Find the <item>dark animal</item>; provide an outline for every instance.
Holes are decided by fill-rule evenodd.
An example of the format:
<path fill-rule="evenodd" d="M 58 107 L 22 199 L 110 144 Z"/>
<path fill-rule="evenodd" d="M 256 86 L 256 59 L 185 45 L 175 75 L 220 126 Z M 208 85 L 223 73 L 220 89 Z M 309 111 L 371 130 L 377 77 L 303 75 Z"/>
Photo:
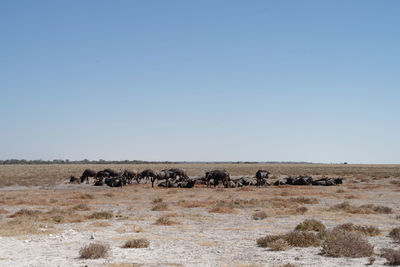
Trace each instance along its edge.
<path fill-rule="evenodd" d="M 307 176 L 298 176 L 300 177 L 296 177 L 292 182 L 291 185 L 311 185 L 313 181 L 313 179 L 311 177 Z"/>
<path fill-rule="evenodd" d="M 168 169 L 168 171 L 175 173 L 175 176 L 180 178 L 180 180 L 184 179 L 188 179 L 190 177 L 186 174 L 185 170 L 177 168 L 170 168 L 172 169 Z"/>
<path fill-rule="evenodd" d="M 123 186 L 123 180 L 121 178 L 117 177 L 107 177 L 109 178 L 105 178 L 105 184 L 106 184 L 111 187 L 119 187 Z"/>
<path fill-rule="evenodd" d="M 145 179 L 147 185 L 148 179 L 152 178 L 155 179 L 157 178 L 157 173 L 154 171 L 150 169 L 146 169 L 139 173 L 139 178 L 141 179 Z M 137 180 L 138 182 L 139 184 L 139 180 Z"/>
<path fill-rule="evenodd" d="M 128 184 L 131 184 L 132 180 L 136 178 L 137 180 L 138 176 L 138 173 L 135 171 L 133 171 L 125 170 L 122 175 L 126 180 Z"/>
<path fill-rule="evenodd" d="M 291 185 L 293 181 L 293 178 L 291 177 L 287 177 L 276 181 L 274 184 L 275 186 L 282 185 L 287 185 L 285 184 Z"/>
<path fill-rule="evenodd" d="M 270 173 L 268 171 L 264 170 L 259 170 L 256 172 L 257 186 L 257 187 L 261 187 L 261 185 L 265 184 L 266 180 L 267 179 L 268 179 Z"/>
<path fill-rule="evenodd" d="M 323 179 L 319 179 L 312 182 L 312 185 L 326 186 L 330 186 L 338 184 L 342 184 L 342 178 L 321 178 Z"/>
<path fill-rule="evenodd" d="M 105 169 L 104 172 L 108 172 L 111 178 L 112 177 L 116 177 L 121 176 L 122 173 L 111 169 Z"/>
<path fill-rule="evenodd" d="M 169 170 L 161 170 L 156 176 L 151 178 L 152 186 L 153 188 L 154 186 L 154 182 L 156 179 L 159 180 L 166 180 L 166 187 L 169 187 L 169 183 L 168 185 L 169 179 L 175 179 L 176 177 L 176 173 Z"/>
<path fill-rule="evenodd" d="M 110 177 L 110 173 L 105 171 L 99 171 L 98 173 L 97 171 L 96 178 L 103 178 Z"/>
<path fill-rule="evenodd" d="M 80 179 L 78 179 L 78 178 L 74 176 L 70 176 L 70 183 L 81 183 Z"/>
<path fill-rule="evenodd" d="M 207 187 L 210 187 L 210 180 L 213 179 L 214 181 L 214 186 L 215 188 L 217 184 L 218 186 L 219 181 L 222 181 L 223 185 L 227 188 L 229 185 L 230 177 L 229 173 L 225 170 L 214 170 L 212 171 L 206 172 L 205 176 L 207 183 Z"/>
<path fill-rule="evenodd" d="M 88 185 L 89 181 L 89 177 L 96 177 L 96 174 L 98 174 L 94 171 L 90 169 L 86 169 L 83 173 L 80 179 L 81 180 L 81 184 L 86 178 L 86 182 Z"/>

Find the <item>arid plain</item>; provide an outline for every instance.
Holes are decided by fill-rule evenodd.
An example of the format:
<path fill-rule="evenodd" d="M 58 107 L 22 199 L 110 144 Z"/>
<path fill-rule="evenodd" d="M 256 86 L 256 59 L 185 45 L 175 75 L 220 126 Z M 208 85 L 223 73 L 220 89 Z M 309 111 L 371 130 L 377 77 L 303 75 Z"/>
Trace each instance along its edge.
<path fill-rule="evenodd" d="M 400 165 L 280 164 L 175 164 L 97 165 L 0 165 L 0 266 L 264 266 L 364 266 L 368 264 L 383 266 L 398 256 L 394 251 L 399 249 L 400 233 L 393 232 L 400 224 Z M 322 177 L 343 177 L 343 184 L 332 186 L 269 186 L 258 188 L 251 186 L 236 188 L 208 188 L 204 185 L 197 185 L 193 188 L 151 188 L 150 184 L 133 184 L 118 188 L 88 184 L 68 184 L 68 177 L 72 175 L 79 176 L 87 167 L 97 171 L 107 168 L 137 170 L 151 168 L 158 170 L 173 167 L 184 168 L 190 177 L 202 177 L 207 170 L 226 169 L 232 177 L 253 176 L 259 168 L 271 172 L 270 184 L 284 175 L 309 175 L 316 179 Z M 84 248 L 91 244 L 101 245 L 104 250 L 98 259 L 86 258 Z M 354 245 L 346 251 L 336 249 L 338 236 L 344 232 L 354 239 L 345 241 Z"/>

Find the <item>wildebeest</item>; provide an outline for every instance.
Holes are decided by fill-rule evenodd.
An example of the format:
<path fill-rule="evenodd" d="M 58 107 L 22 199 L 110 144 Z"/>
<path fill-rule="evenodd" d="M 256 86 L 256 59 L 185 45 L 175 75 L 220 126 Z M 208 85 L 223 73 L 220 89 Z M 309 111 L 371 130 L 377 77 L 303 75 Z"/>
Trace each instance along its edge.
<path fill-rule="evenodd" d="M 132 180 L 136 178 L 138 182 L 138 173 L 136 171 L 124 170 L 123 174 L 121 175 L 126 178 L 128 184 L 131 184 Z"/>
<path fill-rule="evenodd" d="M 158 172 L 156 176 L 151 178 L 152 187 L 154 187 L 154 182 L 156 179 L 159 180 L 166 180 L 166 187 L 169 187 L 169 179 L 175 179 L 176 177 L 176 176 L 175 172 L 168 170 L 163 170 L 159 172 Z"/>
<path fill-rule="evenodd" d="M 116 177 L 121 176 L 122 173 L 118 171 L 116 171 L 112 169 L 111 169 L 107 168 L 109 169 L 105 169 L 102 171 L 107 172 L 109 173 L 110 177 Z"/>
<path fill-rule="evenodd" d="M 268 171 L 264 170 L 259 170 L 256 172 L 257 186 L 257 187 L 261 187 L 261 185 L 263 185 L 266 179 L 268 179 L 270 173 Z"/>
<path fill-rule="evenodd" d="M 172 169 L 168 169 L 168 171 L 172 172 L 176 175 L 175 176 L 180 178 L 181 179 L 187 179 L 190 177 L 186 174 L 185 170 L 177 168 L 170 168 Z"/>
<path fill-rule="evenodd" d="M 210 171 L 206 172 L 205 177 L 205 178 L 207 182 L 207 187 L 210 187 L 210 180 L 213 179 L 214 181 L 214 188 L 220 182 L 218 181 L 222 181 L 223 185 L 227 188 L 229 185 L 230 177 L 229 173 L 225 170 L 212 170 L 214 171 Z"/>
<path fill-rule="evenodd" d="M 98 173 L 97 171 L 96 178 L 103 178 L 110 177 L 110 173 L 105 171 L 99 171 Z"/>
<path fill-rule="evenodd" d="M 340 184 L 344 183 L 342 182 L 342 178 L 321 178 L 323 179 L 319 179 L 312 182 L 312 185 L 331 186 L 332 185 Z"/>
<path fill-rule="evenodd" d="M 156 179 L 157 177 L 157 173 L 154 171 L 150 169 L 146 169 L 139 173 L 139 178 L 141 179 L 145 179 L 147 185 L 147 183 L 149 178 L 153 178 Z M 139 184 L 139 180 L 137 180 L 138 182 Z"/>
<path fill-rule="evenodd" d="M 74 176 L 70 176 L 70 183 L 81 183 L 80 179 L 78 179 L 78 178 Z"/>
<path fill-rule="evenodd" d="M 88 185 L 89 181 L 89 177 L 96 177 L 96 173 L 97 174 L 94 170 L 88 169 L 86 169 L 83 173 L 80 179 L 81 180 L 81 184 L 86 178 L 86 182 Z"/>
<path fill-rule="evenodd" d="M 119 187 L 123 186 L 123 180 L 119 177 L 107 177 L 104 182 L 106 182 L 104 183 L 111 187 Z"/>

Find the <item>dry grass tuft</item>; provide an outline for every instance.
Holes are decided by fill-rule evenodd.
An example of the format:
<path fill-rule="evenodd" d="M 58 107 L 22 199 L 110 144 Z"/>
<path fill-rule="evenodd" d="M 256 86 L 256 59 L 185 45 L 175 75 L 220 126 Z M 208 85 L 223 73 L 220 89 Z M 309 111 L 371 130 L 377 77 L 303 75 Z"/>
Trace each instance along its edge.
<path fill-rule="evenodd" d="M 305 214 L 308 210 L 308 208 L 303 206 L 302 207 L 296 208 L 296 213 L 301 214 Z"/>
<path fill-rule="evenodd" d="M 322 253 L 328 256 L 337 257 L 351 257 L 353 258 L 368 257 L 372 256 L 373 252 L 373 246 L 365 239 L 360 235 L 356 233 L 349 232 L 341 230 L 334 230 L 329 233 L 325 239 L 325 241 L 322 246 Z"/>
<path fill-rule="evenodd" d="M 400 227 L 395 227 L 397 228 L 394 228 L 390 231 L 389 236 L 396 242 L 400 242 Z"/>
<path fill-rule="evenodd" d="M 94 199 L 95 198 L 93 194 L 91 194 L 85 193 L 87 194 L 83 194 L 78 197 L 81 199 Z"/>
<path fill-rule="evenodd" d="M 267 235 L 267 236 L 259 238 L 256 242 L 259 247 L 269 247 L 269 246 L 271 243 L 276 241 L 280 239 L 285 239 L 285 235 Z"/>
<path fill-rule="evenodd" d="M 316 247 L 320 245 L 320 241 L 319 237 L 315 233 L 303 231 L 294 231 L 290 232 L 285 235 L 285 239 L 291 246 L 298 247 Z"/>
<path fill-rule="evenodd" d="M 114 216 L 112 212 L 108 211 L 103 211 L 99 212 L 94 212 L 90 215 L 89 216 L 88 218 L 91 219 L 110 219 L 114 217 L 112 216 Z"/>
<path fill-rule="evenodd" d="M 90 210 L 89 206 L 87 204 L 83 203 L 82 203 L 80 204 L 79 204 L 73 207 L 74 210 L 86 211 Z"/>
<path fill-rule="evenodd" d="M 389 265 L 400 265 L 400 250 L 390 249 L 384 249 L 382 250 L 382 254 L 381 256 L 387 260 L 386 264 Z"/>
<path fill-rule="evenodd" d="M 105 197 L 109 197 L 110 198 L 114 197 L 114 194 L 109 192 L 109 193 L 104 194 Z"/>
<path fill-rule="evenodd" d="M 362 205 L 358 207 L 353 206 L 349 203 L 348 202 L 344 202 L 333 206 L 330 210 L 337 211 L 344 211 L 348 213 L 357 214 L 388 214 L 392 213 L 392 209 L 388 207 L 382 206 L 377 206 L 372 204 Z"/>
<path fill-rule="evenodd" d="M 124 248 L 145 248 L 149 247 L 150 243 L 147 239 L 142 238 L 140 239 L 134 239 L 126 241 L 126 242 L 123 247 Z"/>
<path fill-rule="evenodd" d="M 183 201 L 179 201 L 178 205 L 185 208 L 189 208 L 206 207 L 210 206 L 215 203 L 212 201 L 189 201 L 181 200 Z"/>
<path fill-rule="evenodd" d="M 163 217 L 158 218 L 154 224 L 157 225 L 171 225 L 178 224 L 178 223 L 169 219 L 169 217 L 165 216 L 161 216 Z"/>
<path fill-rule="evenodd" d="M 262 220 L 268 217 L 267 213 L 264 211 L 257 211 L 259 212 L 255 212 L 252 216 L 252 219 L 257 220 Z"/>
<path fill-rule="evenodd" d="M 326 228 L 324 224 L 320 221 L 313 219 L 307 219 L 302 222 L 303 223 L 298 224 L 295 228 L 296 231 L 313 231 L 320 232 L 325 230 Z"/>
<path fill-rule="evenodd" d="M 20 210 L 9 216 L 9 218 L 13 218 L 25 216 L 28 217 L 36 217 L 43 212 L 36 210 L 24 209 L 20 209 Z"/>
<path fill-rule="evenodd" d="M 290 201 L 301 204 L 316 204 L 320 202 L 315 198 L 298 197 L 296 198 L 291 198 Z"/>
<path fill-rule="evenodd" d="M 152 211 L 165 211 L 169 210 L 169 208 L 167 204 L 162 202 L 159 203 L 152 207 Z"/>
<path fill-rule="evenodd" d="M 155 204 L 162 203 L 163 201 L 163 199 L 161 198 L 155 198 L 157 199 L 153 199 L 152 203 Z"/>
<path fill-rule="evenodd" d="M 348 223 L 340 225 L 339 225 L 334 228 L 333 230 L 341 230 L 349 232 L 357 232 L 364 235 L 371 236 L 376 236 L 380 234 L 381 232 L 379 229 L 379 228 L 372 226 L 365 226 L 355 225 L 352 223 Z"/>
<path fill-rule="evenodd" d="M 90 245 L 82 247 L 79 252 L 80 256 L 80 258 L 87 259 L 92 259 L 105 258 L 108 256 L 110 248 L 109 246 L 104 244 L 98 243 L 91 243 Z"/>
<path fill-rule="evenodd" d="M 269 244 L 269 248 L 273 251 L 284 251 L 288 249 L 289 247 L 289 245 L 287 241 L 283 239 L 279 239 L 270 243 Z"/>

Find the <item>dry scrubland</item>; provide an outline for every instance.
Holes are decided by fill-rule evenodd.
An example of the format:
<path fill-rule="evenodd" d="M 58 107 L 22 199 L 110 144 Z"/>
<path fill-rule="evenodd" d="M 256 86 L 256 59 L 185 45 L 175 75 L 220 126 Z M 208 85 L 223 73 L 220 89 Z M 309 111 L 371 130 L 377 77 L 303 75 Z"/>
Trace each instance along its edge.
<path fill-rule="evenodd" d="M 215 164 L 143 165 L 76 165 L 0 166 L 0 266 L 216 266 L 364 266 L 372 262 L 372 266 L 383 266 L 387 263 L 400 263 L 400 229 L 395 230 L 400 224 L 400 165 L 359 165 Z M 135 184 L 120 188 L 100 187 L 85 184 L 73 185 L 63 183 L 69 175 L 79 175 L 86 168 L 100 170 L 105 168 L 141 170 L 150 167 L 158 170 L 174 166 L 183 168 L 192 176 L 202 176 L 205 170 L 225 167 L 233 176 L 252 175 L 259 169 L 268 169 L 276 179 L 281 175 L 296 175 L 305 174 L 317 176 L 327 175 L 344 177 L 344 185 L 327 187 L 309 186 L 273 186 L 262 188 L 249 187 L 226 189 L 200 186 L 190 189 L 177 189 L 153 188 L 148 184 Z"/>

